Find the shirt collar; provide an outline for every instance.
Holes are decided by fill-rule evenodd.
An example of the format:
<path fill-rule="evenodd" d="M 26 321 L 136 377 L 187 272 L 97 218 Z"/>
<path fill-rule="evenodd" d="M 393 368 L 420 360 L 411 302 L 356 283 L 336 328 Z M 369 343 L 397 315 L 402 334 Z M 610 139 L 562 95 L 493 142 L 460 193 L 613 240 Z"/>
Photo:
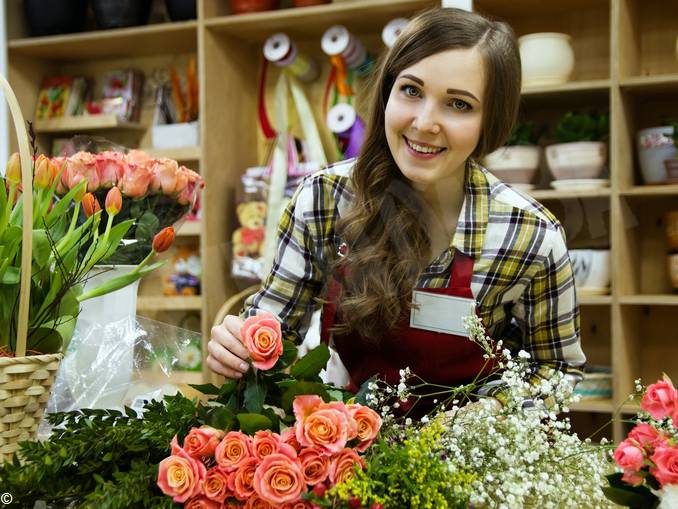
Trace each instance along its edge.
<path fill-rule="evenodd" d="M 476 259 L 480 256 L 489 218 L 490 194 L 490 186 L 487 176 L 481 166 L 470 158 L 466 166 L 465 187 L 465 195 L 456 230 L 452 242 L 454 248 Z"/>

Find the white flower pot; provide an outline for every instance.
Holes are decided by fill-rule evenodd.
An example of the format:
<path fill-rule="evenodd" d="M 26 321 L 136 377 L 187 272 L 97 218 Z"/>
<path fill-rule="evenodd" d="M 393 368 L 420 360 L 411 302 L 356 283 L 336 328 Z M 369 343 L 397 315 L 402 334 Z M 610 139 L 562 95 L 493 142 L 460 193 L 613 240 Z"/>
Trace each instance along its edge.
<path fill-rule="evenodd" d="M 522 78 L 524 87 L 532 87 L 554 85 L 568 82 L 574 68 L 574 52 L 570 43 L 570 36 L 562 33 L 546 32 L 525 35 L 519 38 L 519 48 L 522 66 Z"/>
<path fill-rule="evenodd" d="M 574 249 L 569 251 L 569 255 L 573 269 L 576 288 L 579 293 L 600 294 L 607 294 L 610 283 L 610 251 L 597 249 Z"/>
<path fill-rule="evenodd" d="M 607 144 L 603 142 L 596 142 L 584 141 L 551 145 L 546 147 L 546 158 L 548 166 L 555 180 L 570 179 L 594 179 L 600 177 L 607 160 Z"/>
<path fill-rule="evenodd" d="M 538 146 L 505 146 L 498 149 L 485 156 L 483 160 L 483 164 L 487 169 L 504 182 L 511 184 L 527 184 L 531 183 L 535 176 L 538 170 L 541 148 Z"/>
<path fill-rule="evenodd" d="M 665 183 L 668 179 L 667 171 L 664 161 L 678 157 L 678 149 L 674 144 L 672 138 L 673 130 L 673 126 L 659 126 L 645 129 L 638 131 L 636 140 L 641 173 L 643 180 L 645 184 L 654 184 Z"/>

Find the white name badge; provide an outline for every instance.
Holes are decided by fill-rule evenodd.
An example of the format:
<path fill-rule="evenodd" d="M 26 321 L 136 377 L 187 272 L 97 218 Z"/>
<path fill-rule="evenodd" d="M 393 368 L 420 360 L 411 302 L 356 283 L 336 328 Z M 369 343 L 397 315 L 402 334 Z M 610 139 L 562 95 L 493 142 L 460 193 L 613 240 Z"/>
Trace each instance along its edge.
<path fill-rule="evenodd" d="M 475 313 L 476 303 L 474 299 L 437 294 L 419 290 L 413 290 L 413 305 L 410 318 L 410 327 L 437 332 L 469 337 L 468 331 L 464 328 L 462 319 Z"/>

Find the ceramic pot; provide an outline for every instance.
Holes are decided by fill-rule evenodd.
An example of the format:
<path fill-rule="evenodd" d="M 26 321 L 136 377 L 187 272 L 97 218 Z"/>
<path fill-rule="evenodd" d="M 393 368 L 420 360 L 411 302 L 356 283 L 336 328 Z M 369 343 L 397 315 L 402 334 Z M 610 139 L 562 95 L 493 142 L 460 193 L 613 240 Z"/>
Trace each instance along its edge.
<path fill-rule="evenodd" d="M 263 11 L 277 9 L 279 6 L 279 0 L 230 0 L 231 13 L 238 14 Z"/>
<path fill-rule="evenodd" d="M 610 251 L 597 249 L 574 249 L 569 251 L 569 255 L 573 269 L 576 289 L 579 293 L 598 294 L 605 294 L 609 293 L 608 288 L 610 284 Z"/>
<path fill-rule="evenodd" d="M 545 32 L 525 35 L 519 38 L 519 46 L 522 68 L 522 81 L 524 87 L 531 87 L 555 85 L 567 82 L 570 78 L 575 64 L 574 53 L 570 41 L 570 36 L 563 33 Z"/>
<path fill-rule="evenodd" d="M 641 173 L 643 180 L 645 184 L 658 184 L 668 182 L 667 170 L 664 161 L 668 159 L 674 159 L 678 157 L 678 149 L 674 144 L 672 138 L 673 130 L 673 126 L 659 126 L 645 129 L 638 131 L 636 140 Z"/>
<path fill-rule="evenodd" d="M 483 160 L 483 164 L 487 169 L 504 182 L 511 184 L 528 184 L 532 182 L 537 172 L 540 156 L 541 148 L 537 146 L 505 146 L 498 149 L 487 155 Z"/>
<path fill-rule="evenodd" d="M 668 259 L 668 270 L 671 283 L 673 289 L 678 290 L 678 254 L 673 254 L 668 256 L 667 261 Z"/>
<path fill-rule="evenodd" d="M 78 32 L 82 30 L 86 20 L 87 4 L 87 0 L 54 0 L 47 2 L 43 0 L 24 0 L 23 5 L 26 21 L 31 35 L 36 36 L 42 36 Z"/>
<path fill-rule="evenodd" d="M 664 221 L 665 231 L 667 243 L 667 247 L 670 252 L 678 253 L 678 210 L 672 210 L 674 211 L 667 212 L 664 217 Z"/>
<path fill-rule="evenodd" d="M 196 0 L 165 0 L 165 3 L 169 18 L 173 21 L 183 21 L 192 19 L 196 19 L 197 15 L 196 8 Z"/>
<path fill-rule="evenodd" d="M 97 25 L 100 29 L 108 29 L 144 25 L 148 23 L 152 4 L 151 0 L 92 0 L 91 3 Z"/>
<path fill-rule="evenodd" d="M 568 143 L 558 144 L 547 146 L 545 152 L 548 166 L 555 180 L 570 179 L 592 179 L 599 178 L 605 166 L 607 159 L 607 144 L 603 142 L 597 142 L 584 141 Z"/>

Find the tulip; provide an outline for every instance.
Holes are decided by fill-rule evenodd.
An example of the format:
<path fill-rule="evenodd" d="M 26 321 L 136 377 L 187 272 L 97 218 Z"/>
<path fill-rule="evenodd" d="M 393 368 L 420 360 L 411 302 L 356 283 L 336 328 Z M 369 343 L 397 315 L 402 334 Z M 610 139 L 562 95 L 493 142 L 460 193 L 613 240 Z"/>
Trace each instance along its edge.
<path fill-rule="evenodd" d="M 114 186 L 108 192 L 106 196 L 105 203 L 105 208 L 107 213 L 111 216 L 113 216 L 119 213 L 122 207 L 122 196 L 119 188 Z"/>
<path fill-rule="evenodd" d="M 34 184 L 36 188 L 47 188 L 51 185 L 53 178 L 52 174 L 53 170 L 49 160 L 45 155 L 41 154 L 36 160 L 35 163 Z"/>
<path fill-rule="evenodd" d="M 17 184 L 21 182 L 21 165 L 19 153 L 14 152 L 10 157 L 7 164 L 5 176 L 8 181 L 13 184 Z"/>
<path fill-rule="evenodd" d="M 174 240 L 175 236 L 174 227 L 170 226 L 163 229 L 158 233 L 154 237 L 152 245 L 153 250 L 157 253 L 161 253 L 167 250 L 172 244 Z"/>
<path fill-rule="evenodd" d="M 96 198 L 92 193 L 86 193 L 82 201 L 83 210 L 86 216 L 89 217 L 101 210 L 100 204 Z"/>

